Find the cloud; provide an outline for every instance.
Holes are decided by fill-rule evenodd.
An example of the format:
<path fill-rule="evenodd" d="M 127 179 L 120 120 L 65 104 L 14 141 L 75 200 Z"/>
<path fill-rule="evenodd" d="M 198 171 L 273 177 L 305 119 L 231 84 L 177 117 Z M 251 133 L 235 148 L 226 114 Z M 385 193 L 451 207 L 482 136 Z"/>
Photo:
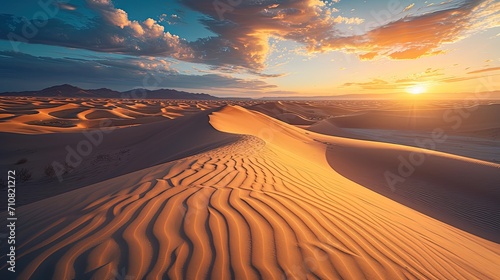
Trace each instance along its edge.
<path fill-rule="evenodd" d="M 169 62 L 159 58 L 136 58 L 132 57 L 116 58 L 104 58 L 91 60 L 81 59 L 38 57 L 18 52 L 10 52 L 0 51 L 0 72 L 4 74 L 0 78 L 0 92 L 14 90 L 34 90 L 58 84 L 68 83 L 88 88 L 106 87 L 118 90 L 126 90 L 136 87 L 151 87 L 178 88 L 200 90 L 213 89 L 248 89 L 256 91 L 275 90 L 276 86 L 260 80 L 235 78 L 228 75 L 211 74 L 197 75 L 191 75 L 180 73 L 172 69 Z"/>
<path fill-rule="evenodd" d="M 218 36 L 200 40 L 193 44 L 196 55 L 195 60 L 209 64 L 219 65 L 230 64 L 258 70 L 265 68 L 266 57 L 269 52 L 269 39 L 275 37 L 300 43 L 310 52 L 342 51 L 349 53 L 359 53 L 361 59 L 368 60 L 383 56 L 393 59 L 415 59 L 423 56 L 443 54 L 445 51 L 439 48 L 444 45 L 456 42 L 468 36 L 477 30 L 494 27 L 498 18 L 500 5 L 493 0 L 466 0 L 451 7 L 436 4 L 435 10 L 424 14 L 409 16 L 388 23 L 358 35 L 347 35 L 340 32 L 335 26 L 340 23 L 361 23 L 362 19 L 334 16 L 332 8 L 317 0 L 293 1 L 275 1 L 271 0 L 253 1 L 244 1 L 239 5 L 221 10 L 213 6 L 211 1 L 183 0 L 187 6 L 208 16 L 202 23 Z M 414 5 L 408 5 L 405 10 L 411 9 Z"/>
<path fill-rule="evenodd" d="M 320 0 L 288 1 L 265 0 L 261 1 L 242 1 L 239 5 L 225 11 L 213 6 L 213 1 L 182 0 L 184 4 L 192 9 L 210 17 L 201 21 L 206 28 L 216 34 L 216 37 L 206 38 L 197 41 L 192 44 L 197 60 L 208 64 L 219 65 L 231 64 L 257 70 L 264 69 L 267 55 L 270 49 L 268 40 L 273 37 L 297 41 L 301 43 L 314 44 L 324 36 L 334 31 L 335 20 L 330 9 Z"/>
<path fill-rule="evenodd" d="M 356 86 L 361 88 L 364 90 L 392 90 L 396 89 L 401 88 L 401 85 L 396 84 L 387 82 L 387 81 L 380 79 L 372 79 L 371 81 L 365 82 L 351 82 L 345 83 L 344 82 L 343 87 L 347 87 Z"/>
<path fill-rule="evenodd" d="M 43 25 L 38 28 L 39 24 L 32 21 L 28 21 L 13 15 L 0 14 L 0 39 L 11 40 L 15 48 L 18 41 L 32 43 L 63 46 L 91 50 L 101 52 L 120 53 L 138 55 L 167 56 L 186 60 L 192 58 L 193 54 L 186 41 L 177 36 L 172 34 L 167 31 L 153 19 L 149 18 L 141 22 L 129 19 L 127 14 L 124 10 L 115 8 L 111 1 L 105 0 L 87 0 L 87 6 L 99 15 L 84 27 L 76 26 L 56 18 L 51 18 Z M 29 34 L 26 30 L 30 30 Z"/>
<path fill-rule="evenodd" d="M 361 60 L 371 60 L 377 56 L 379 54 L 376 52 L 369 52 L 368 53 L 360 54 L 359 57 Z"/>
<path fill-rule="evenodd" d="M 352 37 L 327 39 L 317 50 L 334 50 L 349 49 L 354 52 L 365 51 L 359 58 L 364 59 L 372 59 L 378 56 L 385 56 L 394 59 L 415 59 L 424 56 L 441 54 L 445 51 L 439 48 L 444 45 L 456 42 L 472 34 L 474 31 L 492 27 L 499 13 L 494 14 L 491 10 L 499 5 L 493 1 L 473 1 L 465 1 L 462 5 L 417 16 L 406 17 L 374 29 L 362 35 Z"/>
<path fill-rule="evenodd" d="M 364 19 L 359 18 L 355 17 L 350 17 L 352 18 L 347 17 L 343 17 L 339 15 L 340 16 L 335 17 L 334 20 L 335 23 L 355 24 L 358 25 L 364 22 Z"/>
<path fill-rule="evenodd" d="M 403 12 L 405 12 L 413 8 L 415 4 L 416 3 L 411 3 L 410 5 L 406 6 L 403 10 Z"/>
<path fill-rule="evenodd" d="M 450 77 L 440 80 L 440 82 L 450 83 L 459 82 L 475 79 L 480 78 L 476 76 L 474 77 Z"/>
<path fill-rule="evenodd" d="M 182 20 L 180 15 L 174 14 L 169 15 L 164 13 L 159 16 L 159 22 L 164 22 L 170 25 L 176 25 L 174 24 L 184 23 Z"/>
<path fill-rule="evenodd" d="M 351 87 L 353 86 L 358 87 L 364 90 L 403 90 L 410 86 L 417 84 L 451 83 L 462 82 L 481 78 L 485 76 L 451 76 L 443 74 L 444 68 L 427 68 L 426 70 L 411 74 L 405 77 L 388 81 L 380 79 L 374 79 L 364 82 L 348 82 L 343 84 L 342 87 Z M 471 72 L 467 74 L 500 70 L 500 67 L 496 67 Z"/>
<path fill-rule="evenodd" d="M 224 68 L 231 66 L 234 71 L 245 70 L 260 74 L 267 66 L 267 58 L 271 49 L 271 38 L 298 42 L 308 53 L 335 51 L 359 54 L 360 59 L 367 60 L 383 57 L 394 59 L 414 59 L 424 56 L 441 54 L 443 45 L 459 41 L 476 31 L 496 26 L 500 15 L 500 4 L 493 0 L 465 0 L 453 6 L 434 5 L 431 12 L 423 14 L 404 17 L 362 33 L 345 34 L 336 27 L 339 23 L 358 24 L 364 21 L 359 18 L 348 18 L 333 14 L 338 10 L 331 6 L 338 1 L 327 4 L 320 0 L 265 0 L 255 1 L 245 0 L 232 2 L 188 0 L 179 0 L 187 7 L 204 15 L 199 22 L 216 35 L 190 42 L 170 33 L 152 17 L 142 21 L 130 19 L 127 12 L 114 6 L 111 0 L 87 0 L 87 6 L 98 15 L 85 26 L 76 26 L 55 18 L 49 19 L 46 25 L 38 30 L 36 36 L 24 37 L 30 43 L 54 45 L 85 49 L 102 52 L 126 54 L 141 56 L 162 56 Z M 9 34 L 16 34 L 21 37 L 26 23 L 21 18 L 11 15 L 0 15 L 0 39 L 9 39 Z M 159 18 L 165 22 L 178 17 L 164 15 Z M 410 5 L 404 9 L 411 9 Z"/>
<path fill-rule="evenodd" d="M 457 77 L 451 76 L 453 77 L 447 77 L 440 80 L 438 81 L 441 82 L 449 83 L 460 82 L 470 80 L 483 78 L 487 77 L 498 76 L 494 74 L 490 74 L 492 75 L 478 76 L 465 76 Z"/>
<path fill-rule="evenodd" d="M 411 74 L 404 78 L 395 80 L 395 83 L 404 83 L 425 82 L 431 82 L 437 78 L 435 77 L 444 76 L 443 70 L 445 69 L 441 68 L 436 69 L 432 68 L 428 68 L 424 71 L 423 71 Z"/>
<path fill-rule="evenodd" d="M 64 10 L 73 11 L 77 9 L 78 8 L 74 5 L 67 3 L 61 2 L 57 1 L 59 2 L 55 2 L 55 3 L 59 8 L 60 9 Z"/>
<path fill-rule="evenodd" d="M 491 67 L 493 68 L 488 68 L 472 71 L 471 72 L 467 72 L 467 74 L 474 74 L 486 72 L 492 71 L 496 71 L 500 70 L 500 67 Z"/>

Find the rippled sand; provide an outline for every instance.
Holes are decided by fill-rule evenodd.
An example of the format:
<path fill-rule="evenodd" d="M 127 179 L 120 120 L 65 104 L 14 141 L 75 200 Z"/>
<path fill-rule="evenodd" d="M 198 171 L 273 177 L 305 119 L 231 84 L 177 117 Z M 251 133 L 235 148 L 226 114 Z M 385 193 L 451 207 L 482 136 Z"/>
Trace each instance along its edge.
<path fill-rule="evenodd" d="M 499 220 L 500 164 L 450 153 L 395 144 L 355 139 L 357 135 L 344 123 L 335 123 L 335 117 L 348 118 L 354 123 L 364 113 L 345 106 L 340 109 L 330 105 L 312 110 L 319 104 L 265 103 L 242 106 L 212 102 L 205 103 L 152 101 L 121 103 L 106 101 L 63 101 L 53 103 L 46 101 L 33 105 L 12 101 L 2 107 L 7 120 L 0 124 L 1 136 L 25 150 L 33 139 L 44 139 L 30 152 L 22 150 L 6 157 L 11 163 L 23 152 L 34 169 L 43 160 L 42 151 L 51 149 L 52 157 L 66 154 L 58 145 L 48 145 L 56 140 L 73 138 L 68 145 L 82 140 L 80 130 L 94 119 L 113 119 L 116 129 L 104 136 L 103 142 L 86 160 L 94 160 L 106 150 L 110 155 L 105 162 L 82 163 L 62 185 L 35 174 L 32 182 L 26 182 L 26 189 L 41 196 L 53 189 L 52 194 L 41 200 L 35 195 L 18 210 L 18 259 L 19 279 L 114 279 L 119 276 L 128 279 L 307 279 L 496 279 L 500 270 Z M 398 167 L 398 156 L 413 153 L 424 153 L 426 161 L 403 183 L 393 190 L 387 186 L 382 173 Z M 44 121 L 66 119 L 76 126 L 30 124 L 34 115 Z M 308 127 L 326 121 L 333 123 L 335 130 L 321 131 Z M 129 148 L 122 161 L 114 158 L 114 146 L 118 154 L 121 149 Z M 0 277 L 6 275 L 5 256 L 1 256 Z M 493 123 L 480 129 L 492 129 Z M 94 183 L 88 177 L 101 178 Z"/>

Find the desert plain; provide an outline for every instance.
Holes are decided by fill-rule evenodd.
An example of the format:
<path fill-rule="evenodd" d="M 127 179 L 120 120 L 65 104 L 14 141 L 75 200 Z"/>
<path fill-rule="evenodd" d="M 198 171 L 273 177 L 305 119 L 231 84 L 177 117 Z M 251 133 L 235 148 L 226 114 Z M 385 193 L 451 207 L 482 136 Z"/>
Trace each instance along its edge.
<path fill-rule="evenodd" d="M 500 266 L 500 102 L 484 100 L 469 104 L 459 100 L 332 100 L 328 101 L 198 100 L 149 100 L 20 97 L 0 97 L 1 169 L 16 169 L 16 267 L 18 279 L 499 279 Z M 0 279 L 9 277 L 6 255 L 0 255 Z M 7 219 L 6 205 L 2 204 L 0 219 Z M 3 179 L 1 197 L 7 197 L 6 183 Z"/>

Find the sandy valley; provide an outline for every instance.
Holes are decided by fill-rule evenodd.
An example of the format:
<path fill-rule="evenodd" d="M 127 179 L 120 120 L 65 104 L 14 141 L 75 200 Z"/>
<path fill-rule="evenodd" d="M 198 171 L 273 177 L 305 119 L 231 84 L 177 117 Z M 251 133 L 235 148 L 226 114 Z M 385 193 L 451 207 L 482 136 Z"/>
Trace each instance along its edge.
<path fill-rule="evenodd" d="M 407 107 L 387 101 L 291 102 L 221 101 L 109 100 L 1 98 L 1 166 L 26 172 L 17 182 L 18 209 L 17 264 L 20 279 L 114 279 L 118 277 L 129 279 L 231 279 L 310 279 L 403 279 L 493 279 L 498 277 L 500 253 L 500 189 L 499 104 L 485 102 L 462 110 L 470 114 L 458 120 L 455 103 L 424 102 Z M 1 267 L 7 266 L 3 254 Z"/>

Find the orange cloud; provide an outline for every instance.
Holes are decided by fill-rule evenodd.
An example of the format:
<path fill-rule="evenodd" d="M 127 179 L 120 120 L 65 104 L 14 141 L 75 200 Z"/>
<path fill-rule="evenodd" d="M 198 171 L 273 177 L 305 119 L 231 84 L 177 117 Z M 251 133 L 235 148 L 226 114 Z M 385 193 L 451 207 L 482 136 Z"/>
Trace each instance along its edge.
<path fill-rule="evenodd" d="M 258 70 L 263 69 L 269 49 L 269 38 L 274 37 L 303 43 L 308 52 L 342 51 L 352 53 L 361 53 L 358 58 L 368 60 L 383 56 L 393 59 L 414 59 L 424 56 L 442 54 L 441 46 L 461 40 L 475 30 L 493 27 L 499 12 L 491 12 L 499 5 L 493 0 L 468 0 L 457 6 L 416 16 L 408 16 L 378 27 L 360 35 L 342 35 L 335 26 L 340 23 L 360 24 L 362 19 L 334 16 L 331 8 L 327 7 L 322 1 L 316 0 L 292 1 L 282 1 L 278 4 L 270 0 L 262 0 L 257 4 L 236 6 L 224 13 L 225 22 L 218 19 L 219 15 L 212 5 L 203 1 L 185 0 L 184 3 L 193 9 L 211 16 L 213 19 L 203 21 L 209 30 L 219 35 L 207 40 L 201 40 L 194 44 L 196 50 L 203 50 L 203 54 L 197 58 L 205 63 L 223 65 L 230 64 Z M 410 5 L 403 9 L 408 10 L 414 6 Z M 228 52 L 220 52 L 225 48 Z"/>
<path fill-rule="evenodd" d="M 352 18 L 347 17 L 343 17 L 339 15 L 340 16 L 335 17 L 334 20 L 335 23 L 355 24 L 359 24 L 358 25 L 364 22 L 364 19 L 359 18 L 355 17 L 350 17 Z"/>
<path fill-rule="evenodd" d="M 466 2 L 460 6 L 417 16 L 406 17 L 379 27 L 357 37 L 332 38 L 317 48 L 324 50 L 328 49 L 339 50 L 347 47 L 354 51 L 363 50 L 369 52 L 359 56 L 363 59 L 372 59 L 379 55 L 385 56 L 395 59 L 413 59 L 428 55 L 435 55 L 444 52 L 437 49 L 444 44 L 452 43 L 458 41 L 466 36 L 473 30 L 492 27 L 494 22 L 498 16 L 498 12 L 492 14 L 491 9 L 497 7 L 498 9 L 498 4 L 491 0 L 487 1 L 471 1 Z"/>
<path fill-rule="evenodd" d="M 424 56 L 428 56 L 440 54 L 444 53 L 444 51 L 440 50 L 436 51 L 432 51 L 425 48 L 414 48 L 412 49 L 407 49 L 403 51 L 399 51 L 393 52 L 388 54 L 389 57 L 393 59 L 413 59 L 418 58 Z"/>
<path fill-rule="evenodd" d="M 446 78 L 439 81 L 447 83 L 460 82 L 475 79 L 480 78 L 476 76 L 473 77 L 458 77 Z"/>
<path fill-rule="evenodd" d="M 381 79 L 372 79 L 371 81 L 365 82 L 354 82 L 344 83 L 343 86 L 345 87 L 356 86 L 361 88 L 364 90 L 392 90 L 399 89 L 403 87 L 403 85 L 391 83 Z"/>
<path fill-rule="evenodd" d="M 369 52 L 367 53 L 358 55 L 360 56 L 358 57 L 362 60 L 371 60 L 377 56 L 379 54 L 376 52 Z"/>
<path fill-rule="evenodd" d="M 490 68 L 487 68 L 473 71 L 469 72 L 466 73 L 468 74 L 473 74 L 487 72 L 492 71 L 496 71 L 500 70 L 500 67 L 494 67 Z"/>
<path fill-rule="evenodd" d="M 436 69 L 431 68 L 427 68 L 425 71 L 414 73 L 404 78 L 395 80 L 395 83 L 409 83 L 420 82 L 431 81 L 435 80 L 436 77 L 444 75 L 443 70 L 442 68 Z"/>

